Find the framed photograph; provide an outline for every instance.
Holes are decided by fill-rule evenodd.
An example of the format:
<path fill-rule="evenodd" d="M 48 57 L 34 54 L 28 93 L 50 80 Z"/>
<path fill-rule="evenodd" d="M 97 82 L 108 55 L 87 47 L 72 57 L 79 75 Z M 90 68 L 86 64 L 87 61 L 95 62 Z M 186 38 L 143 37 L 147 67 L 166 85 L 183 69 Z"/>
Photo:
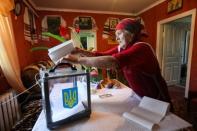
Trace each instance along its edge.
<path fill-rule="evenodd" d="M 111 30 L 115 30 L 116 26 L 118 23 L 118 19 L 114 18 L 110 18 L 109 22 L 110 28 Z"/>
<path fill-rule="evenodd" d="M 91 17 L 79 17 L 79 28 L 82 29 L 92 29 L 92 21 Z"/>
<path fill-rule="evenodd" d="M 168 5 L 167 12 L 169 13 L 181 8 L 182 8 L 183 2 L 183 0 L 168 0 Z"/>

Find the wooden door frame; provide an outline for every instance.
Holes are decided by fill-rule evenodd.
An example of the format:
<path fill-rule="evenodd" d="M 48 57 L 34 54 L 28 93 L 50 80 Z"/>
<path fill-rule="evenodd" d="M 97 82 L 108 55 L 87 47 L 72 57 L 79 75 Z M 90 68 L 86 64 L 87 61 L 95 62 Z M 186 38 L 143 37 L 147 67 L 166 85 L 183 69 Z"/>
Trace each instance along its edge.
<path fill-rule="evenodd" d="M 188 16 L 192 15 L 191 16 L 191 31 L 190 35 L 189 50 L 188 59 L 187 70 L 187 74 L 185 90 L 185 98 L 188 98 L 189 87 L 190 81 L 191 63 L 192 58 L 193 44 L 194 35 L 195 25 L 196 13 L 196 9 L 192 9 L 192 10 L 187 11 L 183 13 L 179 14 L 169 18 L 165 19 L 162 20 L 157 22 L 157 34 L 156 51 L 156 55 L 158 59 L 160 66 L 162 66 L 162 46 L 163 48 L 162 43 L 163 45 L 162 40 L 162 29 L 164 25 L 165 24 L 172 21 Z M 162 70 L 162 67 L 161 68 Z"/>

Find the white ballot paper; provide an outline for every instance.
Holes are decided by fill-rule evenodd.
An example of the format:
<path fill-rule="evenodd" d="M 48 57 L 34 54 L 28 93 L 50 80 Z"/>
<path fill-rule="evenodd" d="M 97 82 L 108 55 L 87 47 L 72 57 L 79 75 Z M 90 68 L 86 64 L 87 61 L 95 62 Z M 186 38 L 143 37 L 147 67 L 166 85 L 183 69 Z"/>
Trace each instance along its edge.
<path fill-rule="evenodd" d="M 49 49 L 48 50 L 48 54 L 51 59 L 54 63 L 57 63 L 58 60 L 64 56 L 70 53 L 72 53 L 70 52 L 74 49 L 73 40 L 69 40 L 67 41 L 62 43 Z"/>
<path fill-rule="evenodd" d="M 158 100 L 144 96 L 141 101 L 139 105 L 131 110 L 131 112 L 125 112 L 123 113 L 123 117 L 136 123 L 150 130 L 152 130 L 166 115 L 169 111 L 169 103 Z"/>
<path fill-rule="evenodd" d="M 54 121 L 58 121 L 66 118 L 82 111 L 86 109 L 85 108 L 82 102 L 83 96 L 81 95 L 85 95 L 87 94 L 83 94 L 81 93 L 85 93 L 80 90 L 79 91 L 77 95 L 78 95 L 78 103 L 75 107 L 68 109 L 70 108 L 64 108 L 63 104 L 62 103 L 63 98 L 62 97 L 62 90 L 68 88 L 72 87 L 73 85 L 73 83 L 56 83 L 53 88 L 50 93 L 50 100 L 52 115 L 52 120 Z M 79 87 L 79 88 L 83 88 L 83 83 L 78 83 Z"/>

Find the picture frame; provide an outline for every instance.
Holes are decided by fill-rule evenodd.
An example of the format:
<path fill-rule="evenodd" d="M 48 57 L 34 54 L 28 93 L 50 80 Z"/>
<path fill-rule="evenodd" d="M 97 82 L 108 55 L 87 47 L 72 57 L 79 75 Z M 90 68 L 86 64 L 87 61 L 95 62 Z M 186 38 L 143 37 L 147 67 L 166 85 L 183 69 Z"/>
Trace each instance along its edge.
<path fill-rule="evenodd" d="M 167 4 L 168 8 L 167 6 L 167 12 L 170 13 L 177 10 L 178 9 L 182 8 L 183 4 L 183 0 L 168 0 L 168 6 Z"/>
<path fill-rule="evenodd" d="M 79 27 L 80 29 L 84 29 L 89 30 L 87 29 L 92 29 L 92 18 L 90 17 L 79 17 Z"/>
<path fill-rule="evenodd" d="M 114 18 L 110 18 L 109 23 L 110 30 L 115 30 L 116 26 L 118 23 L 118 19 Z"/>

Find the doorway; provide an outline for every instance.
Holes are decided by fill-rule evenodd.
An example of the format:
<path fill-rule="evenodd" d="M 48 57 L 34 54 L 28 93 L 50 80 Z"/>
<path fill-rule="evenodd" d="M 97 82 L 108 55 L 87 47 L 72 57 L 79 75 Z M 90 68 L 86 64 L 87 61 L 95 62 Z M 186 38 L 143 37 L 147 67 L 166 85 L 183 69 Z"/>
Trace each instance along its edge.
<path fill-rule="evenodd" d="M 163 31 L 162 40 L 162 45 L 163 43 L 162 50 L 162 63 L 161 67 L 163 76 L 169 86 L 172 85 L 177 85 L 180 87 L 185 87 L 186 81 L 186 76 L 188 57 L 188 49 L 189 43 L 188 43 L 190 38 L 189 37 L 191 26 L 191 15 L 175 20 L 171 21 L 167 23 L 163 24 L 162 28 L 163 26 L 162 33 Z"/>
<path fill-rule="evenodd" d="M 159 63 L 161 68 L 162 74 L 166 81 L 168 85 L 180 85 L 185 88 L 185 96 L 187 99 L 189 87 L 191 60 L 193 47 L 193 43 L 194 29 L 195 21 L 196 9 L 194 9 L 167 19 L 158 22 L 157 25 L 157 39 L 156 52 Z"/>

